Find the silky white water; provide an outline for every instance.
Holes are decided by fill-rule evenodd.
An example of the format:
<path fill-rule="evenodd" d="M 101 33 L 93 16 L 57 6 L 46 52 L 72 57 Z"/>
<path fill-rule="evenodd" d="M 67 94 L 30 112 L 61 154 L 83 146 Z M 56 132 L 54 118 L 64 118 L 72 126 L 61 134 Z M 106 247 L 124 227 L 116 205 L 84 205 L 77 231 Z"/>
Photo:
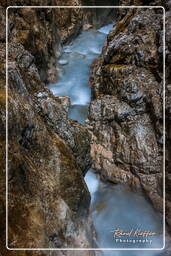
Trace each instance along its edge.
<path fill-rule="evenodd" d="M 91 194 L 91 206 L 90 213 L 92 216 L 97 235 L 97 246 L 101 248 L 160 248 L 163 246 L 162 235 L 162 221 L 150 204 L 142 195 L 131 191 L 127 186 L 114 185 L 100 181 L 98 176 L 91 170 L 86 174 L 85 181 Z M 69 117 L 74 119 L 81 123 L 84 123 L 87 116 L 88 107 L 91 99 L 91 90 L 89 86 L 89 82 L 90 68 L 93 60 L 97 58 L 101 52 L 107 35 L 113 26 L 109 25 L 97 30 L 91 29 L 87 31 L 83 31 L 71 44 L 64 47 L 62 57 L 58 60 L 59 68 L 59 79 L 57 83 L 48 85 L 55 96 L 70 96 L 71 105 L 69 113 Z M 123 243 L 115 242 L 113 234 L 111 231 L 118 228 L 124 230 L 125 232 L 131 229 L 137 229 L 156 232 L 156 236 L 152 237 L 152 244 L 146 243 Z M 160 252 L 156 251 L 103 251 L 104 256 L 155 256 L 160 255 Z"/>
<path fill-rule="evenodd" d="M 91 98 L 91 90 L 89 86 L 89 81 L 90 67 L 94 59 L 96 59 L 101 52 L 104 42 L 109 32 L 113 25 L 109 25 L 104 27 L 98 31 L 93 29 L 87 31 L 83 31 L 71 44 L 64 47 L 62 56 L 58 62 L 59 66 L 60 66 L 59 71 L 60 77 L 57 83 L 49 85 L 50 90 L 57 96 L 70 96 L 71 105 L 69 115 L 69 117 L 74 119 L 80 122 L 80 123 L 84 123 L 87 116 L 88 105 L 89 105 Z"/>
<path fill-rule="evenodd" d="M 85 180 L 89 190 L 91 194 L 91 206 L 90 211 L 93 218 L 94 225 L 97 233 L 97 245 L 101 248 L 163 248 L 163 239 L 162 232 L 163 228 L 162 223 L 162 219 L 153 208 L 143 195 L 139 193 L 131 191 L 129 187 L 125 185 L 115 185 L 109 182 L 105 183 L 100 180 L 98 175 L 96 175 L 91 169 L 86 175 Z M 142 231 L 151 231 L 157 234 L 153 236 L 148 238 L 148 242 L 143 243 L 139 242 L 133 243 L 134 240 L 138 241 L 138 238 L 133 236 L 125 236 L 120 238 L 124 241 L 127 238 L 132 241 L 123 243 L 119 241 L 117 242 L 113 235 L 114 233 L 110 231 L 120 229 L 126 232 L 138 229 Z M 131 252 L 131 256 L 141 255 L 145 256 L 149 256 L 158 255 L 157 251 L 139 252 L 135 251 Z M 103 255 L 116 255 L 120 256 L 125 255 L 129 255 L 129 253 L 124 251 L 118 252 L 112 252 L 106 251 Z M 144 240 L 141 236 L 139 239 Z M 150 244 L 150 240 L 153 242 Z"/>

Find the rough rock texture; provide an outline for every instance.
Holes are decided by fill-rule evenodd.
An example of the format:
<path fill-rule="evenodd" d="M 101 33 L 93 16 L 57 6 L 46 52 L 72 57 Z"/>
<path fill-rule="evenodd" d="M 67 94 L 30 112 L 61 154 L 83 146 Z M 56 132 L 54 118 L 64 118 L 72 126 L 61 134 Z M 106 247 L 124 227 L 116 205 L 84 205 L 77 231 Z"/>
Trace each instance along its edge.
<path fill-rule="evenodd" d="M 84 9 L 84 18 L 85 22 L 92 24 L 93 24 L 94 27 L 98 28 L 111 23 L 115 20 L 117 13 L 117 9 L 109 8 L 95 8 L 93 9 Z M 107 1 L 101 0 L 82 0 L 82 5 L 87 6 L 115 6 L 119 5 L 119 0 L 105 0 Z"/>
<path fill-rule="evenodd" d="M 35 65 L 32 61 L 32 56 L 21 45 L 9 44 L 9 104 L 9 159 L 8 163 L 9 187 L 9 200 L 8 204 L 9 220 L 9 247 L 36 247 L 40 248 L 57 247 L 90 247 L 90 243 L 87 238 L 87 234 L 91 226 L 88 220 L 88 210 L 90 197 L 84 182 L 79 163 L 73 155 L 72 151 L 51 127 L 53 124 L 50 118 L 55 119 L 55 114 L 49 110 L 44 101 L 53 103 L 58 111 L 61 111 L 61 115 L 66 116 L 66 112 L 62 108 L 58 101 L 49 92 L 44 89 L 45 87 L 41 82 Z M 84 135 L 84 128 L 75 125 L 76 131 L 68 121 L 68 133 L 72 130 L 76 138 Z M 89 146 L 84 143 L 82 146 L 82 151 L 87 152 Z M 1 121 L 2 128 L 1 131 L 5 131 L 4 117 Z M 48 121 L 42 116 L 43 110 L 48 120 Z M 72 143 L 76 147 L 77 142 L 81 143 L 79 140 Z M 85 164 L 82 171 L 86 168 Z M 64 120 L 63 125 L 66 125 Z M 84 161 L 81 161 L 82 166 Z M 41 108 L 41 115 L 39 112 Z"/>
<path fill-rule="evenodd" d="M 19 42 L 35 57 L 35 63 L 38 68 L 41 79 L 46 82 L 54 82 L 58 79 L 57 64 L 56 60 L 60 57 L 62 50 L 62 45 L 69 42 L 78 34 L 85 23 L 88 23 L 100 26 L 111 21 L 115 15 L 115 11 L 112 9 L 101 10 L 97 9 L 91 9 L 69 8 L 15 8 L 14 10 L 13 6 L 31 5 L 42 6 L 80 6 L 84 4 L 84 2 L 80 0 L 66 0 L 62 3 L 58 0 L 54 0 L 50 2 L 46 0 L 42 2 L 33 0 L 34 1 L 19 1 L 12 3 L 12 7 L 8 9 L 9 21 L 10 41 Z M 4 6 L 10 5 L 10 0 L 8 5 L 4 4 Z"/>
<path fill-rule="evenodd" d="M 56 18 L 57 22 L 60 27 L 60 31 L 59 32 L 62 43 L 65 43 L 72 40 L 72 38 L 76 36 L 80 31 L 83 25 L 83 9 L 77 8 L 74 9 L 70 8 L 60 8 L 62 9 L 57 9 L 55 10 L 56 14 Z M 81 1 L 79 0 L 69 0 L 65 1 L 65 5 L 63 2 L 61 5 L 72 6 L 79 6 L 81 5 Z M 58 2 L 58 6 L 60 1 L 56 1 L 57 4 Z"/>
<path fill-rule="evenodd" d="M 47 10 L 43 9 L 36 10 L 28 9 L 11 11 L 9 23 L 10 34 L 9 57 L 9 187 L 9 247 L 91 247 L 93 243 L 92 239 L 93 229 L 88 214 L 90 196 L 83 179 L 83 175 L 91 164 L 90 151 L 90 137 L 86 128 L 67 118 L 67 114 L 69 102 L 67 97 L 59 98 L 53 96 L 46 88 L 42 81 L 54 81 L 57 75 L 55 67 L 56 59 L 61 54 L 61 43 L 66 42 L 78 33 L 84 22 L 103 24 L 104 21 L 96 20 L 99 15 L 96 11 L 96 19 L 91 21 L 90 14 L 86 12 L 86 20 L 81 10 L 62 10 L 62 20 L 58 9 Z M 162 211 L 162 60 L 162 27 L 161 10 L 125 11 L 121 10 L 117 24 L 108 38 L 101 58 L 94 63 L 94 68 L 91 80 L 94 96 L 90 109 L 90 115 L 89 128 L 93 136 L 92 145 L 92 155 L 94 162 L 94 167 L 101 172 L 102 176 L 116 183 L 121 182 L 129 183 L 134 188 L 143 188 L 146 193 L 158 210 Z M 1 54 L 0 98 L 0 157 L 1 161 L 0 178 L 0 220 L 0 242 L 1 248 L 0 255 L 37 256 L 92 256 L 95 252 L 65 251 L 8 251 L 4 248 L 5 240 L 5 95 L 4 87 L 5 83 L 5 9 L 0 8 L 0 50 Z M 167 145 L 170 149 L 170 87 L 170 12 L 168 3 L 167 10 L 167 105 Z M 17 1 L 2 1 L 3 7 L 10 5 L 60 5 L 62 1 L 56 0 L 19 0 Z M 167 177 L 166 182 L 167 196 L 167 222 L 170 222 L 171 209 L 169 200 L 170 196 L 170 154 L 167 150 Z M 138 0 L 122 1 L 120 4 L 137 5 L 147 4 L 156 5 L 165 4 L 158 0 L 151 2 Z M 80 5 L 79 1 L 65 0 L 62 5 Z M 82 4 L 97 4 L 97 1 L 83 1 Z M 112 0 L 105 3 L 112 4 Z"/>
<path fill-rule="evenodd" d="M 138 189 L 142 188 L 154 206 L 159 212 L 163 213 L 163 57 L 163 43 L 162 39 L 163 21 L 163 9 L 123 9 L 119 11 L 118 21 L 109 35 L 100 58 L 93 63 L 93 69 L 90 81 L 93 92 L 93 99 L 90 106 L 88 127 L 93 133 L 92 148 L 93 167 L 101 173 L 101 176 L 115 183 L 128 183 L 134 188 Z M 129 1 L 128 5 L 133 4 L 142 5 L 147 3 L 144 1 Z M 170 213 L 167 217 L 167 223 L 169 223 Z M 170 209 L 170 203 L 168 200 L 168 209 Z M 161 6 L 163 4 L 159 1 Z"/>
<path fill-rule="evenodd" d="M 42 81 L 47 75 L 41 75 L 44 71 L 48 73 L 48 69 L 52 65 L 51 58 L 56 58 L 60 51 L 60 41 L 55 31 L 57 20 L 52 10 L 40 9 L 41 10 L 24 9 L 18 10 L 10 9 L 9 21 L 8 74 L 9 78 L 8 85 L 8 130 L 9 134 L 8 175 L 8 213 L 9 217 L 8 244 L 9 248 L 48 248 L 93 247 L 93 229 L 89 213 L 90 196 L 84 181 L 83 175 L 91 165 L 90 150 L 90 137 L 87 129 L 76 122 L 67 119 L 68 103 L 68 98 L 58 98 L 53 96 Z M 5 93 L 4 89 L 5 83 L 5 30 L 2 29 L 1 37 L 1 66 L 0 87 L 1 147 L 0 204 L 0 218 L 4 220 L 5 216 L 5 104 Z M 79 252 L 37 251 L 25 251 L 13 252 L 5 250 L 5 221 L 0 223 L 1 251 L 2 255 L 61 255 L 80 255 Z M 1 24 L 2 28 L 5 22 L 5 10 L 1 8 Z M 87 251 L 82 254 L 88 256 L 95 254 Z M 57 55 L 53 55 L 57 49 Z M 31 4 L 36 5 L 33 0 Z"/>
<path fill-rule="evenodd" d="M 171 193 L 170 184 L 169 186 L 171 179 L 171 166 L 170 162 L 171 156 L 170 151 L 171 153 L 171 127 L 170 123 L 171 119 L 171 108 L 170 110 L 171 102 L 171 1 L 167 1 L 166 21 L 166 214 L 169 225 L 171 228 Z"/>
<path fill-rule="evenodd" d="M 79 165 L 64 141 L 60 139 L 59 135 L 51 129 L 51 125 L 57 126 L 57 124 L 52 124 L 51 120 L 55 119 L 55 115 L 47 105 L 42 103 L 45 99 L 51 105 L 55 104 L 56 107 L 64 117 L 66 113 L 59 104 L 54 97 L 44 90 L 44 85 L 40 83 L 38 73 L 34 64 L 32 64 L 32 56 L 20 45 L 10 44 L 9 49 L 9 149 L 9 169 L 8 173 L 9 177 L 9 223 L 10 227 L 9 234 L 9 247 L 36 247 L 40 248 L 57 247 L 72 247 L 89 246 L 85 233 L 86 231 L 82 222 L 86 223 L 86 219 L 88 215 L 89 195 L 83 179 Z M 77 127 L 75 134 L 82 136 L 82 129 Z M 41 117 L 43 110 L 48 120 L 47 122 Z M 40 93 L 40 89 L 43 96 L 37 100 L 37 93 Z M 79 237 L 75 237 L 73 230 L 77 230 Z M 88 147 L 84 144 L 83 148 L 87 151 Z M 68 123 L 68 132 L 70 127 Z M 39 112 L 41 109 L 41 116 Z M 23 242 L 23 235 L 25 238 Z"/>
<path fill-rule="evenodd" d="M 70 41 L 79 33 L 82 28 L 84 24 L 90 24 L 98 28 L 104 25 L 111 23 L 114 19 L 116 15 L 116 11 L 117 10 L 108 8 L 104 9 L 105 8 L 101 9 L 94 8 L 90 9 L 86 8 L 80 9 L 79 8 L 73 9 L 62 8 L 59 10 L 55 10 L 56 14 L 57 22 L 59 24 L 60 28 L 59 34 L 63 43 L 66 43 Z M 93 0 L 68 0 L 63 3 L 60 5 L 71 6 L 103 6 L 105 1 Z M 107 0 L 105 3 L 106 6 L 110 6 L 116 5 L 118 4 L 118 0 Z M 56 0 L 55 3 L 60 4 L 60 1 Z"/>
<path fill-rule="evenodd" d="M 18 8 L 14 9 L 12 7 L 8 9 L 9 23 L 8 21 L 9 30 L 10 34 L 9 39 L 10 40 L 17 43 L 21 43 L 35 58 L 35 63 L 39 70 L 40 75 L 42 80 L 47 81 L 55 81 L 57 74 L 55 69 L 56 65 L 56 59 L 60 56 L 61 52 L 61 46 L 60 39 L 58 33 L 56 18 L 56 14 L 53 9 L 29 8 Z"/>
<path fill-rule="evenodd" d="M 9 21 L 10 39 L 16 42 L 20 42 L 35 58 L 35 63 L 39 70 L 40 75 L 42 80 L 46 82 L 54 82 L 57 78 L 57 71 L 56 67 L 57 59 L 60 55 L 62 50 L 61 43 L 65 42 L 70 39 L 77 34 L 80 30 L 83 19 L 82 10 L 78 9 L 41 8 L 17 8 L 15 9 L 11 7 L 8 12 L 10 17 Z M 44 2 L 43 5 L 54 6 L 59 5 L 59 1 L 53 0 L 49 5 L 48 1 Z M 40 2 L 32 1 L 31 5 L 41 5 Z M 66 1 L 65 5 L 73 5 L 72 1 Z M 74 5 L 80 5 L 80 1 L 75 1 Z"/>

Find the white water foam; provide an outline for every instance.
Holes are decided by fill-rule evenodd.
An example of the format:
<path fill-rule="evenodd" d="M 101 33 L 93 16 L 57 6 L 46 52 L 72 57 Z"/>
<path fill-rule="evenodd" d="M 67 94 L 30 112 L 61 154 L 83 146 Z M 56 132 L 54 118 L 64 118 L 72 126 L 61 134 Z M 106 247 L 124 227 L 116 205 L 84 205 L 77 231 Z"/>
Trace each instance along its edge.
<path fill-rule="evenodd" d="M 110 30 L 112 30 L 113 26 L 113 24 L 108 24 L 110 25 L 107 25 L 99 29 L 98 31 L 105 34 L 109 34 Z"/>
<path fill-rule="evenodd" d="M 91 88 L 89 87 L 89 83 L 90 67 L 94 59 L 96 59 L 101 52 L 105 40 L 107 36 L 107 32 L 112 28 L 112 24 L 103 28 L 102 27 L 102 32 L 91 29 L 87 31 L 83 31 L 71 44 L 64 47 L 64 52 L 61 57 L 58 61 L 60 73 L 58 82 L 54 84 L 49 84 L 49 87 L 55 96 L 70 96 L 71 106 L 69 114 L 69 117 L 75 119 L 81 123 L 84 123 L 86 116 L 85 111 L 89 111 L 87 107 L 89 105 L 91 98 Z M 79 106 L 86 106 L 84 108 Z"/>

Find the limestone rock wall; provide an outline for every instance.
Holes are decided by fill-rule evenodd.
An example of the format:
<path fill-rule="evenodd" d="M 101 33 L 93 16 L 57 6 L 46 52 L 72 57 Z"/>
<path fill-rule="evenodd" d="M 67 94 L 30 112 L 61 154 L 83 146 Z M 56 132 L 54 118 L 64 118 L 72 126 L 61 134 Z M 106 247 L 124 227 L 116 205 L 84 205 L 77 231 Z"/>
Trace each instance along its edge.
<path fill-rule="evenodd" d="M 118 20 L 116 24 L 109 35 L 104 47 L 102 55 L 93 63 L 90 81 L 93 93 L 92 101 L 90 106 L 88 127 L 92 132 L 92 138 L 91 152 L 93 160 L 93 168 L 99 171 L 102 177 L 115 183 L 127 183 L 135 189 L 142 189 L 155 207 L 159 212 L 163 213 L 163 43 L 162 39 L 163 35 L 163 9 L 146 9 L 122 9 L 119 11 Z M 167 22 L 166 21 L 167 35 L 167 49 L 166 54 L 167 78 L 167 90 L 169 90 L 170 78 L 170 64 L 169 60 L 170 56 L 170 24 L 169 20 L 170 15 L 169 6 L 165 3 Z M 166 180 L 167 188 L 166 193 L 168 201 L 166 205 L 167 209 L 167 222 L 170 226 L 170 191 L 168 184 L 170 179 L 169 158 L 169 146 L 170 136 L 168 131 L 167 135 L 166 162 L 167 179 Z M 120 4 L 125 5 L 163 5 L 162 1 L 150 1 L 150 3 L 145 1 L 121 1 Z M 169 109 L 169 94 L 167 93 L 166 101 L 167 105 L 166 127 L 169 131 L 169 122 L 170 118 Z"/>
<path fill-rule="evenodd" d="M 68 98 L 62 98 L 54 97 L 49 91 L 44 83 L 53 71 L 55 61 L 60 54 L 62 37 L 71 37 L 63 33 L 57 20 L 59 13 L 52 9 L 17 9 L 9 8 L 9 14 L 8 81 L 8 131 L 9 137 L 8 150 L 8 214 L 9 218 L 8 243 L 9 248 L 33 248 L 90 247 L 94 246 L 93 235 L 93 229 L 89 213 L 90 195 L 84 181 L 83 175 L 91 165 L 90 148 L 90 136 L 86 128 L 75 122 L 67 119 L 69 102 Z M 5 28 L 5 6 L 11 4 L 4 2 L 1 10 L 1 51 L 0 101 L 1 147 L 0 204 L 0 217 L 2 221 L 0 225 L 1 255 L 60 255 L 79 255 L 79 252 L 45 251 L 9 251 L 5 249 L 5 127 L 6 123 L 5 108 Z M 12 5 L 41 5 L 40 1 L 15 1 Z M 94 252 L 84 252 L 83 255 L 88 256 L 94 255 Z M 42 5 L 50 5 L 49 1 L 44 1 Z M 77 32 L 77 27 L 72 29 Z"/>
<path fill-rule="evenodd" d="M 20 42 L 35 58 L 35 63 L 38 68 L 41 78 L 45 83 L 50 82 L 54 82 L 58 79 L 57 64 L 56 60 L 60 57 L 62 50 L 62 45 L 69 42 L 78 35 L 85 23 L 89 23 L 99 27 L 100 26 L 107 24 L 112 20 L 115 15 L 115 11 L 112 9 L 97 9 L 63 8 L 13 8 L 13 6 L 74 6 L 89 5 L 88 1 L 85 5 L 84 1 L 78 0 L 66 0 L 62 2 L 58 0 L 48 1 L 20 1 L 15 2 L 8 1 L 3 4 L 4 7 L 12 5 L 8 12 L 9 19 L 8 20 L 10 35 L 9 41 Z"/>
<path fill-rule="evenodd" d="M 83 179 L 83 175 L 91 165 L 93 160 L 93 167 L 100 172 L 102 177 L 116 183 L 124 182 L 137 189 L 143 189 L 155 207 L 162 213 L 162 156 L 163 152 L 162 127 L 162 38 L 162 10 L 127 10 L 118 11 L 118 20 L 106 42 L 101 57 L 94 62 L 91 78 L 93 97 L 90 107 L 89 121 L 87 128 L 67 118 L 68 104 L 68 99 L 54 97 L 43 83 L 57 79 L 57 75 L 55 67 L 57 58 L 61 53 L 61 44 L 71 40 L 78 33 L 85 22 L 94 22 L 89 19 L 90 13 L 79 10 L 62 10 L 62 20 L 58 9 L 34 9 L 11 9 L 9 23 L 9 162 L 9 247 L 91 247 L 94 243 L 93 238 L 94 232 L 91 221 L 88 215 L 90 196 Z M 20 0 L 18 1 L 2 1 L 0 11 L 0 57 L 1 61 L 0 92 L 0 157 L 1 161 L 0 190 L 0 219 L 4 220 L 0 224 L 0 240 L 1 250 L 0 254 L 8 256 L 16 255 L 21 256 L 64 256 L 80 256 L 80 251 L 71 252 L 67 251 L 7 251 L 4 246 L 5 242 L 5 95 L 5 7 L 11 5 L 60 5 L 61 1 Z M 167 66 L 167 107 L 166 111 L 167 137 L 167 148 L 170 149 L 170 24 L 170 2 L 166 5 L 167 15 L 167 50 L 166 54 Z M 166 161 L 167 173 L 166 183 L 167 209 L 167 222 L 170 223 L 170 154 L 168 149 Z M 164 5 L 161 0 L 151 1 L 131 0 L 129 1 L 120 1 L 120 4 L 137 5 L 147 4 L 156 5 Z M 67 0 L 62 2 L 63 5 L 85 5 L 85 2 Z M 95 252 L 87 251 L 81 253 L 82 256 L 93 256 Z M 92 6 L 95 1 L 89 1 Z"/>
<path fill-rule="evenodd" d="M 14 9 L 13 6 L 17 5 L 20 6 L 24 5 L 25 6 L 57 6 L 61 4 L 61 2 L 56 0 L 50 1 L 52 2 L 46 1 L 42 2 L 38 1 L 20 1 L 12 3 L 12 7 L 8 10 L 9 19 L 10 41 L 20 42 L 35 58 L 35 63 L 39 70 L 40 75 L 42 80 L 46 82 L 54 82 L 57 78 L 58 74 L 56 68 L 57 58 L 60 56 L 62 49 L 61 43 L 66 42 L 76 35 L 80 31 L 83 21 L 83 14 L 82 10 L 78 9 L 39 8 L 18 8 Z M 80 2 L 78 1 L 65 1 L 64 5 L 80 5 Z"/>
<path fill-rule="evenodd" d="M 8 170 L 9 181 L 9 200 L 8 204 L 9 220 L 9 247 L 34 247 L 42 248 L 57 247 L 90 246 L 86 234 L 89 228 L 85 227 L 88 222 L 88 210 L 90 199 L 89 193 L 85 185 L 81 169 L 76 159 L 73 155 L 72 149 L 68 147 L 65 141 L 60 138 L 58 133 L 51 126 L 58 125 L 51 122 L 55 120 L 55 114 L 52 109 L 55 104 L 55 110 L 66 119 L 67 112 L 62 108 L 60 103 L 47 91 L 41 83 L 35 66 L 29 53 L 20 46 L 10 44 L 9 55 L 9 162 Z M 76 134 L 83 135 L 82 127 L 77 127 Z M 65 123 L 65 119 L 61 120 L 64 125 L 68 125 L 68 133 L 72 127 L 70 123 Z M 42 116 L 44 111 L 48 121 Z M 14 54 L 18 62 L 14 61 L 13 56 Z M 85 151 L 89 150 L 85 144 Z M 73 230 L 78 230 L 74 234 Z M 52 106 L 49 110 L 49 105 Z"/>

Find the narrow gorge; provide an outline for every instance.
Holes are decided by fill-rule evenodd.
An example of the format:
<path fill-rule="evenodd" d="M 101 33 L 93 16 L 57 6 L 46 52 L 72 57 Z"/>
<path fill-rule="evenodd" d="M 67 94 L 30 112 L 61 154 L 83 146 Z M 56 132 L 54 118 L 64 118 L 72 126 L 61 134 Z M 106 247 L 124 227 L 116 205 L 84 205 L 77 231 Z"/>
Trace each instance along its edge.
<path fill-rule="evenodd" d="M 170 80 L 171 2 L 136 0 L 106 1 L 105 6 L 138 6 L 149 5 L 155 8 L 12 8 L 16 6 L 28 6 L 27 1 L 21 0 L 8 3 L 3 1 L 1 9 L 1 81 L 0 85 L 1 123 L 1 166 L 0 217 L 3 221 L 0 225 L 1 248 L 0 255 L 9 256 L 122 256 L 169 256 L 171 252 L 170 239 L 171 218 L 170 161 Z M 8 10 L 8 159 L 7 163 L 8 171 L 8 230 L 5 230 L 5 132 L 6 128 L 5 103 L 5 7 L 12 5 Z M 163 9 L 155 6 L 163 6 L 166 10 L 166 162 L 163 158 L 164 141 L 163 124 L 163 94 L 164 90 L 163 57 Z M 148 242 L 140 242 L 136 235 L 126 235 L 129 241 L 125 242 L 116 241 L 116 229 L 135 232 L 147 231 L 155 234 L 145 237 Z M 101 1 L 87 0 L 65 0 L 62 4 L 68 6 L 105 5 Z M 164 183 L 166 187 L 166 246 L 164 250 L 155 251 L 163 247 L 163 211 Z M 30 0 L 29 6 L 60 6 L 59 0 L 41 2 L 34 0 Z M 148 251 L 111 251 L 104 248 L 134 248 L 155 249 Z M 92 248 L 100 250 L 56 250 L 56 248 Z M 163 163 L 166 168 L 166 182 L 163 181 Z M 8 235 L 8 246 L 12 251 L 5 248 L 6 231 Z M 47 250 L 24 250 L 24 248 L 41 248 Z M 22 249 L 15 252 L 16 247 Z"/>
<path fill-rule="evenodd" d="M 97 244 L 99 248 L 122 248 L 122 244 L 114 244 L 111 234 L 111 227 L 119 227 L 125 230 L 129 230 L 134 227 L 144 230 L 150 229 L 157 233 L 162 234 L 162 218 L 158 216 L 150 205 L 140 193 L 131 191 L 128 186 L 113 186 L 107 182 L 100 182 L 100 179 L 94 174 L 93 170 L 89 170 L 85 177 L 85 180 L 91 194 L 91 199 L 92 203 L 91 207 L 96 233 Z M 66 96 L 70 100 L 69 107 L 68 116 L 82 124 L 86 123 L 87 113 L 91 99 L 91 89 L 89 85 L 89 81 L 90 67 L 92 63 L 100 54 L 105 40 L 115 24 L 110 24 L 97 30 L 90 27 L 88 31 L 84 31 L 68 45 L 64 46 L 64 52 L 58 61 L 59 79 L 56 83 L 49 84 L 49 87 L 53 94 L 60 97 Z M 153 248 L 162 248 L 162 235 L 157 238 L 159 239 L 154 239 L 153 245 L 145 245 Z M 138 243 L 137 243 L 134 248 L 145 247 Z M 131 248 L 132 246 L 131 242 L 125 245 Z M 99 153 L 104 154 L 99 149 Z M 106 112 L 102 117 L 106 116 Z M 108 251 L 105 255 L 109 255 Z M 113 251 L 111 255 L 115 255 Z M 125 181 L 124 184 L 128 184 Z"/>

